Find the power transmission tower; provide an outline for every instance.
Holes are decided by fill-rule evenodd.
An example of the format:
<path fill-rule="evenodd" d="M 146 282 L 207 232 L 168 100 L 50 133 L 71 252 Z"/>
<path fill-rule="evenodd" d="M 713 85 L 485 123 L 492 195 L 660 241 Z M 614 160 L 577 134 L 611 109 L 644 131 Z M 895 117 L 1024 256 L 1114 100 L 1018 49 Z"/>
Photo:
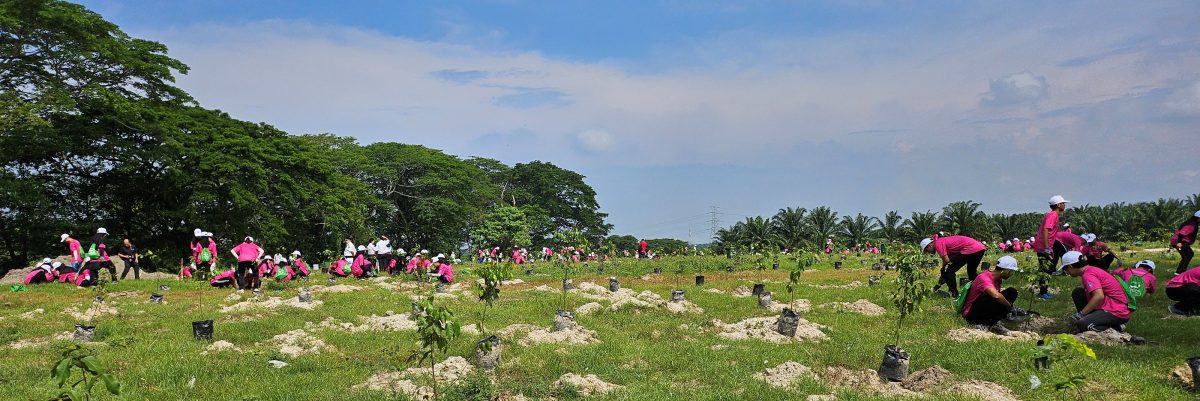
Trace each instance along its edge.
<path fill-rule="evenodd" d="M 719 210 L 717 206 L 710 206 L 710 225 L 711 223 L 710 232 L 710 242 L 714 238 L 718 229 L 719 222 L 718 218 Z"/>

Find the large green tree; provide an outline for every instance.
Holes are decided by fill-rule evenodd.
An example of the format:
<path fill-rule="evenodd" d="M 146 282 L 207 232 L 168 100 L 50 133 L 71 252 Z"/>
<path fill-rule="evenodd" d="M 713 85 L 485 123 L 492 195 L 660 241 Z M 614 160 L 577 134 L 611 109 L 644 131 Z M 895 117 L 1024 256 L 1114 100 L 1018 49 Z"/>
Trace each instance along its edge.
<path fill-rule="evenodd" d="M 568 229 L 580 229 L 591 241 L 596 242 L 608 234 L 613 227 L 604 221 L 608 214 L 600 212 L 594 189 L 585 183 L 584 176 L 572 171 L 564 169 L 547 162 L 536 161 L 528 163 L 517 163 L 508 173 L 508 183 L 512 184 L 511 194 L 505 187 L 506 199 L 512 199 L 517 206 L 532 206 L 524 210 L 531 219 L 531 235 L 537 244 L 549 243 L 554 231 Z"/>

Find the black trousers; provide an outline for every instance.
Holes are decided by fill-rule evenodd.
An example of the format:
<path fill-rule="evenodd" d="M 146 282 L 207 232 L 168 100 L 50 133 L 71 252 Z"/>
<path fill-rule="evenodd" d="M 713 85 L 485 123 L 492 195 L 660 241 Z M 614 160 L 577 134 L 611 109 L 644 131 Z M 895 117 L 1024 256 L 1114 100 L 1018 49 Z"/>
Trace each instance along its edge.
<path fill-rule="evenodd" d="M 1187 270 L 1190 266 L 1189 265 L 1194 255 L 1190 245 L 1185 244 L 1179 249 L 1179 253 L 1181 257 L 1180 264 L 1178 265 L 1176 273 L 1181 274 Z"/>
<path fill-rule="evenodd" d="M 1194 284 L 1188 283 L 1178 287 L 1170 287 L 1166 288 L 1166 294 L 1168 298 L 1178 302 L 1173 306 L 1183 311 L 1191 313 L 1200 312 L 1200 286 Z"/>
<path fill-rule="evenodd" d="M 1087 259 L 1089 265 L 1100 268 L 1106 271 L 1110 269 L 1112 264 L 1115 259 L 1115 255 L 1110 252 L 1100 258 L 1096 258 L 1088 257 Z"/>
<path fill-rule="evenodd" d="M 948 285 L 950 291 L 954 296 L 958 296 L 959 292 L 959 287 L 955 279 L 957 271 L 966 265 L 968 279 L 973 281 L 977 275 L 978 268 L 981 263 L 986 250 L 973 253 L 956 255 L 950 259 L 950 263 L 943 267 L 938 284 L 939 286 L 944 283 Z"/>
<path fill-rule="evenodd" d="M 1055 273 L 1058 269 L 1058 263 L 1061 258 L 1067 251 L 1064 245 L 1057 241 L 1055 240 L 1050 258 L 1039 254 L 1039 264 L 1042 271 L 1048 273 Z M 1045 280 L 1039 280 L 1039 295 L 1043 295 L 1048 293 L 1047 286 Z"/>
<path fill-rule="evenodd" d="M 95 280 L 99 279 L 99 269 L 102 267 L 109 271 L 110 275 L 112 281 L 118 281 L 118 277 L 116 273 L 115 265 L 110 261 L 100 261 L 94 260 L 88 262 L 86 268 L 90 271 L 92 279 Z"/>
<path fill-rule="evenodd" d="M 1075 332 L 1092 331 L 1103 331 L 1109 328 L 1119 329 L 1119 326 L 1129 321 L 1128 320 L 1119 318 L 1106 311 L 1100 310 L 1094 310 L 1082 319 L 1074 323 Z M 1087 305 L 1089 298 L 1087 292 L 1081 287 L 1077 287 L 1072 293 L 1072 298 L 1077 312 L 1080 311 Z"/>
<path fill-rule="evenodd" d="M 1002 304 L 995 299 L 985 293 L 980 295 L 971 305 L 968 313 L 964 317 L 969 323 L 973 324 L 994 325 L 1002 319 L 1006 317 L 1011 307 Z M 1002 296 L 1007 300 L 1010 305 L 1014 304 L 1019 294 L 1016 289 L 1010 287 L 1001 291 Z"/>
<path fill-rule="evenodd" d="M 260 287 L 261 283 L 258 273 L 257 264 L 253 261 L 239 261 L 235 276 L 237 283 L 239 289 L 246 289 L 249 284 L 251 289 L 256 289 Z M 248 272 L 249 277 L 246 276 Z"/>
<path fill-rule="evenodd" d="M 135 280 L 140 280 L 140 266 L 136 263 L 134 263 L 131 259 L 125 261 L 123 270 L 121 276 L 120 275 L 121 280 L 125 280 L 125 279 L 131 268 L 132 268 L 134 272 Z"/>

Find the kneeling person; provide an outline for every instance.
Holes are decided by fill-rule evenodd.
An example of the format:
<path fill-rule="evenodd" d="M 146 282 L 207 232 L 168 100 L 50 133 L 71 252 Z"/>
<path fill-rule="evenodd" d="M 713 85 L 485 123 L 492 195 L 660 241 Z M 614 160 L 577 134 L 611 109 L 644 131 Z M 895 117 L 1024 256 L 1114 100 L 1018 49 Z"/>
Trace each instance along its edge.
<path fill-rule="evenodd" d="M 1063 255 L 1061 267 L 1072 277 L 1080 277 L 1082 285 L 1072 292 L 1072 297 L 1078 312 L 1070 317 L 1075 332 L 1092 331 L 1103 331 L 1109 328 L 1124 331 L 1124 324 L 1128 322 L 1132 312 L 1128 306 L 1128 299 L 1123 288 L 1114 276 L 1097 267 L 1089 266 L 1079 251 L 1070 251 Z"/>
<path fill-rule="evenodd" d="M 1177 302 L 1167 307 L 1171 313 L 1183 315 L 1200 315 L 1200 266 L 1195 266 L 1176 276 L 1169 281 L 1165 291 L 1168 298 Z"/>
<path fill-rule="evenodd" d="M 999 259 L 996 266 L 996 270 L 982 272 L 972 281 L 961 310 L 961 315 L 971 324 L 986 326 L 992 331 L 998 334 L 1005 334 L 1009 331 L 999 324 L 1000 320 L 1006 317 L 1013 308 L 1019 292 L 1011 287 L 1000 290 L 1003 280 L 1010 278 L 1018 269 L 1016 259 L 1010 256 L 1004 256 Z"/>

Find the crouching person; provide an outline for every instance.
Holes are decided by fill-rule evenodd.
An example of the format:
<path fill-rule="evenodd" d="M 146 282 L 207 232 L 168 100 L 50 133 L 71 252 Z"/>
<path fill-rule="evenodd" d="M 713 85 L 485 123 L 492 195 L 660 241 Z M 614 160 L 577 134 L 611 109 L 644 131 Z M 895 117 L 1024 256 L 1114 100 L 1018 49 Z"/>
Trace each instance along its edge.
<path fill-rule="evenodd" d="M 1169 281 L 1165 292 L 1169 299 L 1177 302 L 1168 306 L 1169 311 L 1175 314 L 1191 316 L 1196 315 L 1200 315 L 1200 265 L 1189 269 L 1183 273 L 1176 276 Z"/>
<path fill-rule="evenodd" d="M 49 258 L 44 258 L 42 263 L 24 277 L 23 284 L 27 285 L 53 282 L 56 278 L 56 265 L 62 266 L 60 262 L 53 261 Z"/>
<path fill-rule="evenodd" d="M 223 288 L 232 286 L 236 281 L 236 271 L 233 269 L 228 269 L 214 276 L 210 281 L 210 285 L 213 287 Z"/>
<path fill-rule="evenodd" d="M 995 271 L 986 271 L 979 274 L 971 283 L 961 307 L 961 315 L 969 323 L 1002 335 L 1007 334 L 1009 330 L 999 323 L 1003 319 L 1013 310 L 1015 302 L 1018 296 L 1018 291 L 1011 287 L 1000 290 L 1004 280 L 1010 278 L 1018 269 L 1016 259 L 1010 256 L 1006 256 L 999 258 Z"/>
<path fill-rule="evenodd" d="M 1097 267 L 1089 266 L 1079 251 L 1070 251 L 1063 255 L 1061 266 L 1069 276 L 1081 278 L 1082 287 L 1078 287 L 1071 293 L 1077 312 L 1070 317 L 1075 332 L 1092 331 L 1102 331 L 1111 328 L 1121 331 L 1125 329 L 1124 324 L 1128 322 L 1132 312 L 1128 306 L 1128 299 L 1123 288 L 1114 276 Z"/>

